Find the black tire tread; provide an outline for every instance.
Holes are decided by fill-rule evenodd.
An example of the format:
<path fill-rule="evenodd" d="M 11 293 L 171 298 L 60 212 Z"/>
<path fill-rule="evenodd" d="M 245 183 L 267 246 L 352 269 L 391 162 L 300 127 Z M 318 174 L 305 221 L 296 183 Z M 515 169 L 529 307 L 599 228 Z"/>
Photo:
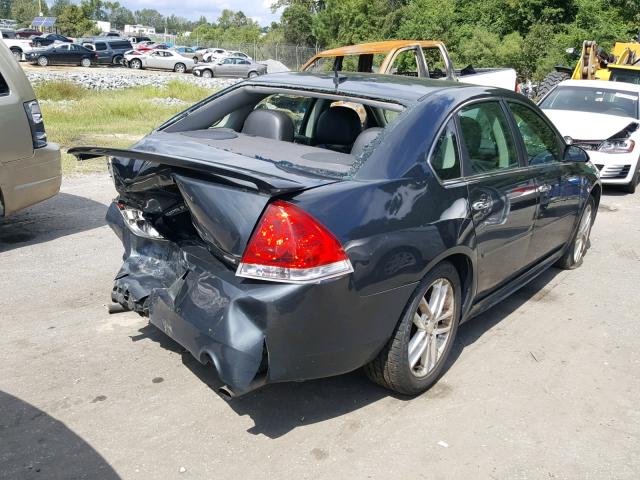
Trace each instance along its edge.
<path fill-rule="evenodd" d="M 555 71 L 550 73 L 543 79 L 538 88 L 536 94 L 537 99 L 541 99 L 556 86 L 562 81 L 570 79 L 571 77 L 568 73 L 564 72 Z"/>

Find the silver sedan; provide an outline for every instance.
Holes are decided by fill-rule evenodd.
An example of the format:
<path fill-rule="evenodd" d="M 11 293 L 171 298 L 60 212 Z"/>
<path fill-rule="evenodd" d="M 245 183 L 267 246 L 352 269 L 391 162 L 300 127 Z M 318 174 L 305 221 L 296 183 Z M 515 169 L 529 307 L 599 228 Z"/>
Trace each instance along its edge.
<path fill-rule="evenodd" d="M 135 69 L 150 68 L 157 69 L 172 70 L 178 73 L 184 73 L 192 70 L 196 63 L 190 58 L 184 57 L 177 52 L 161 49 L 157 49 L 142 55 L 130 54 L 125 54 L 125 58 L 129 67 Z"/>
<path fill-rule="evenodd" d="M 194 75 L 206 78 L 219 77 L 233 77 L 252 78 L 267 73 L 267 69 L 266 65 L 242 58 L 238 57 L 226 57 L 221 59 L 216 63 L 199 64 L 193 70 Z"/>

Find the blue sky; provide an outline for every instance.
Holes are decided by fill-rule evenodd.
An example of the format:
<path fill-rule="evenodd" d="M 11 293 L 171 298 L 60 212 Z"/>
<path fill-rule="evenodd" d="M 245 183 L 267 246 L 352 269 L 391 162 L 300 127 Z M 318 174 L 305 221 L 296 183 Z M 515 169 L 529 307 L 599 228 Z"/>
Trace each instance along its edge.
<path fill-rule="evenodd" d="M 164 15 L 169 15 L 173 14 L 194 20 L 203 15 L 210 21 L 216 20 L 223 9 L 242 10 L 247 16 L 251 17 L 263 26 L 269 25 L 273 21 L 278 20 L 280 14 L 272 14 L 270 7 L 274 0 L 245 0 L 241 1 L 227 0 L 186 0 L 182 3 L 174 0 L 120 0 L 120 3 L 124 5 L 132 11 L 148 8 L 155 9 Z"/>

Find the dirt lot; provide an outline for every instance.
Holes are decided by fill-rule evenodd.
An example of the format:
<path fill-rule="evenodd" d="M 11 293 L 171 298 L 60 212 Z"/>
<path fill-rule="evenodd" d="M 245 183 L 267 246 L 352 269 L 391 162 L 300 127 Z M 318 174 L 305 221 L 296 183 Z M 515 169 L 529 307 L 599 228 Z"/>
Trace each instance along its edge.
<path fill-rule="evenodd" d="M 114 192 L 106 174 L 65 179 L 60 196 L 0 224 L 0 457 L 0 478 L 109 478 L 219 478 L 325 478 L 534 479 L 640 479 L 640 326 L 635 308 L 640 277 L 640 195 L 607 194 L 593 233 L 592 246 L 582 268 L 569 272 L 553 270 L 486 314 L 461 328 L 454 355 L 455 361 L 438 385 L 414 400 L 396 397 L 368 382 L 360 372 L 318 381 L 271 386 L 229 403 L 212 391 L 215 378 L 176 345 L 134 313 L 108 314 L 106 309 L 112 278 L 120 264 L 121 246 L 103 220 L 106 206 Z"/>

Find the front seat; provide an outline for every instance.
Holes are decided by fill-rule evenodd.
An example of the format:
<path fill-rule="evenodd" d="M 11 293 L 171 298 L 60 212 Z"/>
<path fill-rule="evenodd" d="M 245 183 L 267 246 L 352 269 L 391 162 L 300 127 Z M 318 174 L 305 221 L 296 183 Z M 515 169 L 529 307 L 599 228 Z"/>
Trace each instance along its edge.
<path fill-rule="evenodd" d="M 316 128 L 315 141 L 316 146 L 340 152 L 349 153 L 356 139 L 362 130 L 361 121 L 357 112 L 351 108 L 342 106 L 337 106 L 328 109 L 322 113 L 318 119 Z"/>
<path fill-rule="evenodd" d="M 256 136 L 289 142 L 293 142 L 294 138 L 294 124 L 290 116 L 284 112 L 277 110 L 259 109 L 251 112 L 246 118 L 241 133 Z"/>

